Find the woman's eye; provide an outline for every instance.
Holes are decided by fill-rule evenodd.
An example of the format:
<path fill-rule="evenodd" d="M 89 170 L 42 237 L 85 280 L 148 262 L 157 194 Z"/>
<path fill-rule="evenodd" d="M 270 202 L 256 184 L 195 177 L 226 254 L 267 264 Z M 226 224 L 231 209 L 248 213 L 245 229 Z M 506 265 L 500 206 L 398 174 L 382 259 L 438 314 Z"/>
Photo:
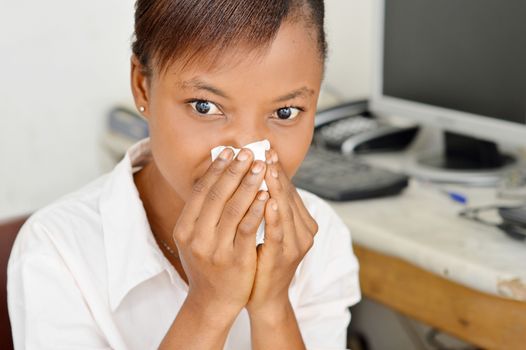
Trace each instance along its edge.
<path fill-rule="evenodd" d="M 195 111 L 200 114 L 205 115 L 215 115 L 222 114 L 222 113 L 218 107 L 213 103 L 209 101 L 202 100 L 198 100 L 196 101 L 190 103 L 190 104 Z"/>
<path fill-rule="evenodd" d="M 299 108 L 289 107 L 284 107 L 286 108 L 281 108 L 276 111 L 275 113 L 278 118 L 284 120 L 291 120 L 297 117 L 298 115 L 301 111 Z"/>

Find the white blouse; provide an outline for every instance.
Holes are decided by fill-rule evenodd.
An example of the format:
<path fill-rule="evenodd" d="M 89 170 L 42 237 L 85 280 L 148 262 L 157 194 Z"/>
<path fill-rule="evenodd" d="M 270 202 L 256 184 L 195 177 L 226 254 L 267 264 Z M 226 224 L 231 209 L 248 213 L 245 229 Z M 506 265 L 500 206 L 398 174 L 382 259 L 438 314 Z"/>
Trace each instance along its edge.
<path fill-rule="evenodd" d="M 112 171 L 77 191 L 36 212 L 23 227 L 17 238 L 10 257 L 8 268 L 8 303 L 14 341 L 16 349 L 51 349 L 55 350 L 90 349 L 157 349 L 175 318 L 188 292 L 188 287 L 163 254 L 153 236 L 132 175 L 151 158 L 149 140 L 145 139 L 130 148 L 124 158 Z M 299 265 L 289 290 L 290 299 L 307 349 L 345 349 L 346 329 L 350 320 L 348 307 L 360 301 L 357 260 L 352 252 L 350 232 L 328 204 L 314 194 L 299 190 L 306 207 L 318 223 L 319 229 L 313 246 Z M 248 313 L 243 309 L 230 330 L 225 349 L 251 349 Z"/>

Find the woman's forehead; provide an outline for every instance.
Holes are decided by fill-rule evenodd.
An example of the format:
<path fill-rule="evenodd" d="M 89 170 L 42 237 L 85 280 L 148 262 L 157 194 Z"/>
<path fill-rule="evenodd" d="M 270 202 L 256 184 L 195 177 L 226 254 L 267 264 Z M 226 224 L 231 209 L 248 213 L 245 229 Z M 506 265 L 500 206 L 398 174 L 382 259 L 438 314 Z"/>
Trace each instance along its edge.
<path fill-rule="evenodd" d="M 189 52 L 175 59 L 167 66 L 166 73 L 170 80 L 183 76 L 192 76 L 203 75 L 218 76 L 232 74 L 241 74 L 245 72 L 260 69 L 297 69 L 306 64 L 323 67 L 323 60 L 320 56 L 316 41 L 304 25 L 291 23 L 281 27 L 273 41 L 268 45 L 255 48 L 245 44 L 241 44 L 217 50 L 212 47 L 204 52 Z"/>

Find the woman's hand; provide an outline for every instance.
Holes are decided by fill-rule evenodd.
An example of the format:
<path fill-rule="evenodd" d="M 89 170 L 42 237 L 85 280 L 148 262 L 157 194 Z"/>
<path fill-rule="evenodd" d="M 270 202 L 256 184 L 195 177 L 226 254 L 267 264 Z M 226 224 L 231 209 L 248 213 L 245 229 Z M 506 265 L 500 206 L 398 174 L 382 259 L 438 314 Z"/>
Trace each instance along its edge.
<path fill-rule="evenodd" d="M 270 194 L 270 200 L 266 203 L 265 214 L 265 244 L 258 246 L 257 270 L 253 288 L 247 308 L 251 317 L 277 317 L 290 310 L 290 302 L 288 296 L 289 287 L 298 265 L 313 244 L 314 236 L 318 230 L 317 224 L 305 207 L 301 198 L 281 167 L 276 151 L 272 150 L 267 153 L 267 170 L 265 178 Z"/>
<path fill-rule="evenodd" d="M 189 281 L 189 292 L 186 303 L 190 303 L 195 307 L 213 310 L 220 317 L 227 318 L 233 321 L 239 312 L 248 302 L 254 281 L 257 261 L 257 253 L 255 243 L 255 233 L 263 218 L 265 205 L 269 196 L 267 192 L 257 192 L 264 177 L 266 168 L 265 162 L 259 161 L 253 162 L 253 153 L 246 148 L 232 161 L 233 151 L 227 148 L 212 164 L 204 176 L 195 183 L 191 198 L 186 204 L 174 229 L 173 236 L 180 254 L 182 264 Z"/>

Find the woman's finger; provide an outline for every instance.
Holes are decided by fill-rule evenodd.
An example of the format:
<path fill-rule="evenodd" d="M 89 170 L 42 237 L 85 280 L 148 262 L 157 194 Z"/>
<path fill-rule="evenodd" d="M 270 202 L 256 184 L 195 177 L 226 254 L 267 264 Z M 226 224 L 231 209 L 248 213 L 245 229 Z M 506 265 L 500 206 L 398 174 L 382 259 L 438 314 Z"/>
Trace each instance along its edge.
<path fill-rule="evenodd" d="M 263 219 L 265 210 L 265 206 L 269 198 L 269 194 L 265 191 L 260 191 L 253 202 L 247 212 L 237 226 L 234 242 L 234 249 L 244 252 L 250 249 L 255 249 L 256 245 L 256 233 Z"/>
<path fill-rule="evenodd" d="M 283 189 L 289 196 L 292 208 L 294 212 L 295 222 L 303 229 L 307 229 L 313 236 L 317 231 L 318 227 L 316 222 L 305 207 L 303 201 L 299 195 L 295 187 L 290 180 L 279 162 L 279 159 L 276 151 L 273 149 L 269 151 L 272 162 L 277 167 L 278 175 L 278 179 Z"/>
<path fill-rule="evenodd" d="M 286 234 L 283 238 L 284 244 L 288 245 L 290 241 L 294 242 L 296 241 L 295 232 L 296 230 L 294 214 L 290 204 L 291 202 L 289 199 L 288 195 L 284 190 L 279 180 L 280 175 L 277 167 L 274 163 L 267 166 L 267 171 L 265 179 L 269 189 L 269 193 L 272 200 L 276 202 L 280 219 L 280 223 L 283 229 Z"/>
<path fill-rule="evenodd" d="M 227 241 L 231 244 L 233 244 L 238 226 L 247 213 L 249 209 L 254 202 L 265 173 L 266 166 L 264 162 L 260 161 L 255 161 L 252 165 L 251 170 L 246 174 L 241 183 L 237 188 L 234 193 L 224 206 L 218 225 L 218 231 L 224 234 L 223 240 Z M 227 237 L 225 236 L 231 233 L 231 236 Z"/>
<path fill-rule="evenodd" d="M 220 153 L 216 160 L 214 160 L 203 176 L 194 183 L 191 196 L 184 207 L 174 229 L 174 234 L 177 233 L 183 235 L 192 231 L 195 223 L 200 215 L 202 207 L 211 187 L 215 184 L 222 175 L 225 170 L 232 161 L 234 154 L 233 150 L 227 148 Z M 176 237 L 180 239 L 185 237 Z"/>
<path fill-rule="evenodd" d="M 207 241 L 218 238 L 215 234 L 226 204 L 240 185 L 242 183 L 243 188 L 252 190 L 251 200 L 244 203 L 245 207 L 232 208 L 230 205 L 229 210 L 238 210 L 244 214 L 253 200 L 258 189 L 256 184 L 257 180 L 251 174 L 249 170 L 253 159 L 253 154 L 251 150 L 247 149 L 242 149 L 238 155 L 229 165 L 217 180 L 211 187 L 205 197 L 198 220 L 196 222 L 196 239 L 203 239 Z M 232 231 L 229 239 L 232 244 L 235 232 L 236 231 Z M 249 179 L 242 182 L 248 170 Z"/>
<path fill-rule="evenodd" d="M 302 199 L 297 190 L 294 188 L 292 195 L 295 205 L 299 214 L 302 218 L 304 223 L 311 235 L 316 235 L 318 231 L 318 225 L 317 223 L 310 213 L 306 208 Z"/>
<path fill-rule="evenodd" d="M 264 217 L 265 215 L 265 242 L 261 249 L 267 251 L 271 251 L 275 254 L 283 250 L 283 243 L 285 236 L 285 234 L 281 220 L 281 216 L 279 212 L 279 205 L 276 199 L 272 198 L 266 202 Z"/>

